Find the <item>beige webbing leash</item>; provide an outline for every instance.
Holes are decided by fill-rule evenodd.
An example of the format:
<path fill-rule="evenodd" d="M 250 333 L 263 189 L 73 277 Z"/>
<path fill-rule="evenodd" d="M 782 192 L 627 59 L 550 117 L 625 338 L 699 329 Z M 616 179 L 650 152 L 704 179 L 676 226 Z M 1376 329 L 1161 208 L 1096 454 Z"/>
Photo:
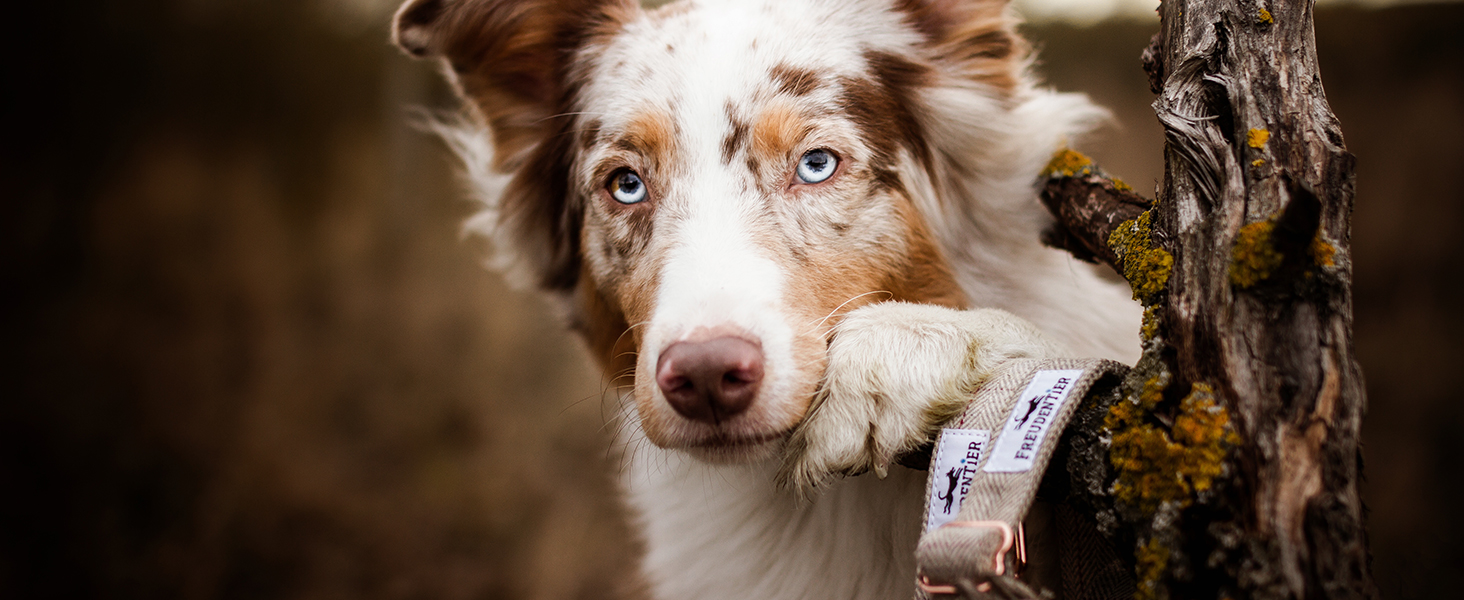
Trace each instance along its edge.
<path fill-rule="evenodd" d="M 963 414 L 949 422 L 937 440 L 931 456 L 924 532 L 917 550 L 918 577 L 916 595 L 921 600 L 952 596 L 968 598 L 1038 598 L 1035 592 L 1016 578 L 1016 563 L 1026 561 L 1021 522 L 1027 513 L 1063 430 L 1092 385 L 1105 377 L 1122 375 L 1128 368 L 1116 362 L 1097 359 L 1025 359 L 1010 361 L 978 389 Z"/>

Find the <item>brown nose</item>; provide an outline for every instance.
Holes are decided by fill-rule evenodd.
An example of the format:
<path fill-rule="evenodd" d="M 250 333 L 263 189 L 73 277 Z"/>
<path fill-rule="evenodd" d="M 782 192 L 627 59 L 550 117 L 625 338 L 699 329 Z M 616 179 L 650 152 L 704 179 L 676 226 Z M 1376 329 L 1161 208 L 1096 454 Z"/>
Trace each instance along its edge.
<path fill-rule="evenodd" d="M 724 336 L 701 342 L 677 342 L 665 348 L 658 361 L 655 380 L 673 409 L 686 418 L 710 424 L 715 424 L 742 412 L 752 404 L 763 375 L 763 355 L 758 345 L 738 337 Z"/>

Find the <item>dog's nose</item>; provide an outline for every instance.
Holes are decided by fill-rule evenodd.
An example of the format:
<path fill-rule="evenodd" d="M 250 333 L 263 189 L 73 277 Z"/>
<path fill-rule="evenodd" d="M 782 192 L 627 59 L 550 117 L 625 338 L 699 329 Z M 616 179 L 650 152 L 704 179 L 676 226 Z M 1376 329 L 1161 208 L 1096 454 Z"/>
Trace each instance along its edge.
<path fill-rule="evenodd" d="M 710 424 L 715 424 L 742 412 L 750 406 L 756 394 L 763 375 L 763 355 L 758 345 L 738 337 L 724 336 L 701 342 L 677 342 L 667 347 L 658 358 L 656 382 L 673 409 L 686 418 Z"/>

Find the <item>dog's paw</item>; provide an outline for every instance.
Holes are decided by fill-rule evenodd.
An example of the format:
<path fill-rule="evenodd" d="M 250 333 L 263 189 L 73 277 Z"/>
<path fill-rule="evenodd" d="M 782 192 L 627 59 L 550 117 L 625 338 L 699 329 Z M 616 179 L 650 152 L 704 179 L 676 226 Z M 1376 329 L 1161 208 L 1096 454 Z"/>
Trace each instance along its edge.
<path fill-rule="evenodd" d="M 833 331 L 824 381 L 807 416 L 791 436 L 778 481 L 806 497 L 835 476 L 874 471 L 882 478 L 895 457 L 928 441 L 938 425 L 952 417 L 962 409 L 976 386 L 987 378 L 1000 363 L 1011 358 L 1056 356 L 1057 348 L 1032 325 L 1004 311 L 989 309 L 963 311 L 929 305 L 889 302 L 863 307 L 849 313 Z"/>

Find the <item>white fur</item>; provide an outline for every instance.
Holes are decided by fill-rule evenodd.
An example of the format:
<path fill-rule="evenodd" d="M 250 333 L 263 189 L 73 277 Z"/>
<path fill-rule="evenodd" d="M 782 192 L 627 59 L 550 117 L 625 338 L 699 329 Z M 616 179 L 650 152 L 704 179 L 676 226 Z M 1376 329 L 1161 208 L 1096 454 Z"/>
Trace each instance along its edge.
<path fill-rule="evenodd" d="M 883 481 L 868 475 L 839 481 L 809 504 L 774 486 L 775 462 L 746 465 L 709 465 L 680 453 L 647 448 L 623 478 L 648 549 L 642 566 L 655 598 L 712 600 L 910 598 L 914 583 L 914 548 L 919 536 L 924 474 L 900 468 Z"/>

